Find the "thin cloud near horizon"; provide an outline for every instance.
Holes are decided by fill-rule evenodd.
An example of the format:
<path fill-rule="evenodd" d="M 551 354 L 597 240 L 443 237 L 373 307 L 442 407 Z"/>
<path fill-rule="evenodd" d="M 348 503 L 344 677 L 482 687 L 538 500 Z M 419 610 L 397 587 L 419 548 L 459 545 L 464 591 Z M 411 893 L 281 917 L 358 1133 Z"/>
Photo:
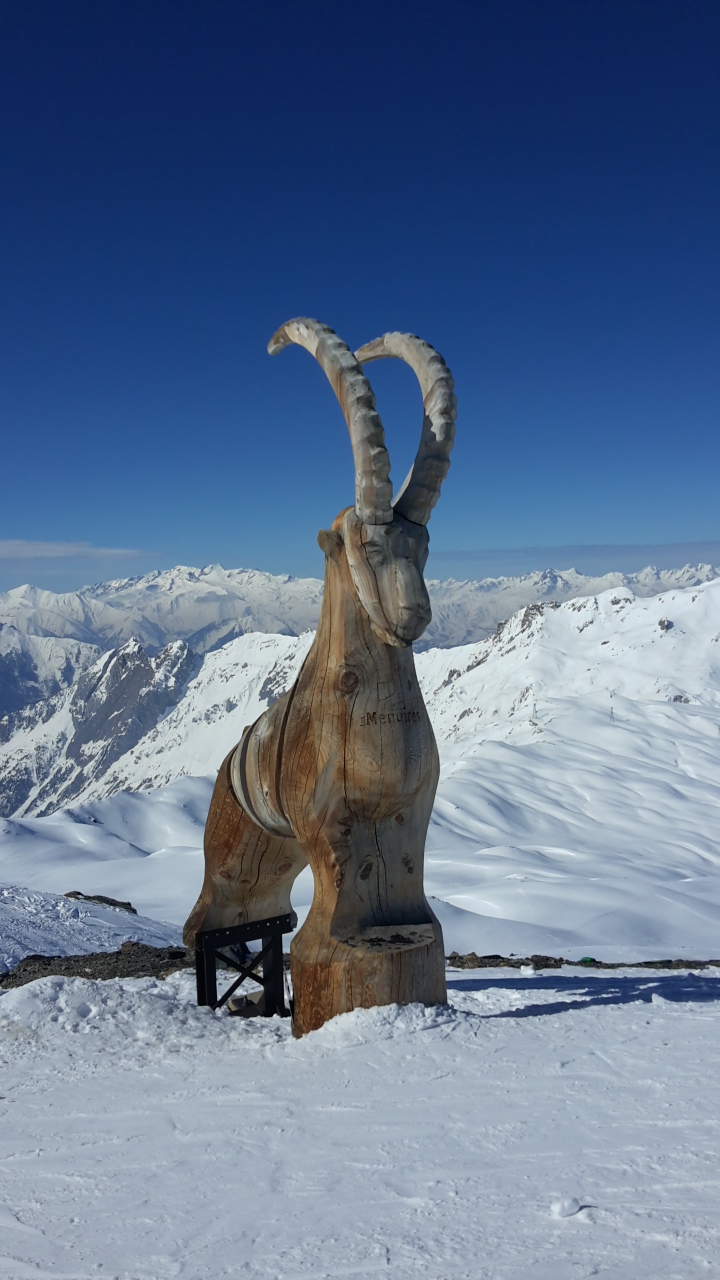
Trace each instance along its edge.
<path fill-rule="evenodd" d="M 58 559 L 121 557 L 134 556 L 142 557 L 156 555 L 156 552 L 138 549 L 97 547 L 85 542 L 49 542 L 25 540 L 0 540 L 0 561 L 10 560 Z"/>

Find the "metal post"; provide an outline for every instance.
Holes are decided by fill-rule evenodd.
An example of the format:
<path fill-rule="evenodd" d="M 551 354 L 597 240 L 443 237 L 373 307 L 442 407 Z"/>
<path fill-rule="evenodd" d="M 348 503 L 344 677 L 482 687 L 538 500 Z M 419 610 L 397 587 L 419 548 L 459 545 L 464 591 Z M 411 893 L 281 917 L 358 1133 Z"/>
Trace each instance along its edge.
<path fill-rule="evenodd" d="M 197 1002 L 199 1006 L 209 1006 L 215 1008 L 217 1004 L 217 992 L 216 959 L 214 947 L 210 941 L 203 938 L 202 932 L 197 934 L 196 941 L 196 968 Z"/>
<path fill-rule="evenodd" d="M 263 963 L 264 1012 L 267 1017 L 276 1014 L 284 1015 L 283 965 L 282 936 L 281 931 L 274 931 L 271 935 L 262 939 L 263 948 L 270 947 Z"/>

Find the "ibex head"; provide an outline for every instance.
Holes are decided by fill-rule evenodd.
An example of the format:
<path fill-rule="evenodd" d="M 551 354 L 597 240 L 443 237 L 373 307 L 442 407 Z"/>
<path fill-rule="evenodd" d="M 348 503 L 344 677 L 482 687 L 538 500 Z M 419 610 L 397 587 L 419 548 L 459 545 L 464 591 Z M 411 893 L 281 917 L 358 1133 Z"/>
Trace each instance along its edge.
<path fill-rule="evenodd" d="M 389 333 L 352 353 L 333 330 L 309 318 L 287 321 L 267 344 L 271 355 L 293 342 L 301 345 L 314 355 L 327 374 L 346 417 L 355 461 L 355 505 L 339 514 L 331 530 L 321 530 L 317 539 L 325 555 L 338 559 L 344 551 L 357 595 L 375 630 L 386 643 L 398 646 L 410 645 L 426 629 L 432 614 L 422 572 L 427 560 L 429 539 L 426 527 L 449 466 L 449 456 L 454 442 L 456 405 L 452 377 L 441 356 L 431 346 L 411 334 Z M 390 462 L 372 388 L 362 370 L 362 364 L 387 356 L 403 359 L 414 369 L 423 391 L 424 415 L 421 439 L 415 462 L 394 502 L 389 478 Z"/>

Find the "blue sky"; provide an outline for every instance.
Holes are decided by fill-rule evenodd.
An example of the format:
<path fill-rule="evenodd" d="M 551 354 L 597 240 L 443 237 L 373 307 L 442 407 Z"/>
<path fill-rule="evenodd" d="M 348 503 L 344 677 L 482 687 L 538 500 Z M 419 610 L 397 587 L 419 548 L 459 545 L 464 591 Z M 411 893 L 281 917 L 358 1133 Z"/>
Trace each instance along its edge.
<path fill-rule="evenodd" d="M 475 0 L 471 3 L 246 3 L 238 0 L 6 0 L 0 8 L 0 238 L 0 430 L 1 434 L 0 589 L 29 580 L 58 589 L 177 563 L 242 565 L 298 574 L 322 572 L 315 536 L 353 496 L 351 451 L 340 410 L 319 366 L 299 349 L 268 358 L 265 343 L 282 320 L 301 314 L 318 316 L 354 347 L 391 328 L 417 331 L 444 354 L 455 376 L 460 408 L 453 465 L 432 521 L 430 574 L 459 577 L 501 570 L 506 549 L 525 548 L 542 568 L 551 549 L 585 548 L 585 564 L 605 568 L 641 547 L 718 542 L 718 334 L 720 191 L 720 8 L 715 1 Z M 420 425 L 420 395 L 408 369 L 385 362 L 370 369 L 398 484 L 412 459 Z"/>

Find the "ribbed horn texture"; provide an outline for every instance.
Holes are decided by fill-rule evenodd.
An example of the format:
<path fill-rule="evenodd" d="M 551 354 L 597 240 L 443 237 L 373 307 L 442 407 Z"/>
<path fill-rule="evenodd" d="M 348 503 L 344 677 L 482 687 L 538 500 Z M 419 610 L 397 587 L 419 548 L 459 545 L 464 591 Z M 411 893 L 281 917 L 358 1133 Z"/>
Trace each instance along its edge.
<path fill-rule="evenodd" d="M 268 344 L 268 352 L 272 355 L 292 343 L 302 346 L 316 358 L 326 373 L 344 413 L 350 434 L 355 466 L 355 510 L 361 521 L 370 524 L 387 524 L 393 520 L 392 487 L 389 479 L 390 461 L 385 445 L 383 424 L 375 409 L 375 395 L 357 359 L 332 329 L 313 319 L 297 318 L 282 325 Z"/>
<path fill-rule="evenodd" d="M 452 375 L 441 355 L 430 345 L 414 335 L 392 331 L 358 349 L 355 354 L 361 365 L 377 359 L 393 357 L 401 359 L 411 366 L 419 380 L 423 396 L 424 416 L 420 443 L 415 461 L 393 504 L 397 512 L 414 523 L 427 524 L 450 465 L 450 454 L 454 443 L 457 406 Z"/>

